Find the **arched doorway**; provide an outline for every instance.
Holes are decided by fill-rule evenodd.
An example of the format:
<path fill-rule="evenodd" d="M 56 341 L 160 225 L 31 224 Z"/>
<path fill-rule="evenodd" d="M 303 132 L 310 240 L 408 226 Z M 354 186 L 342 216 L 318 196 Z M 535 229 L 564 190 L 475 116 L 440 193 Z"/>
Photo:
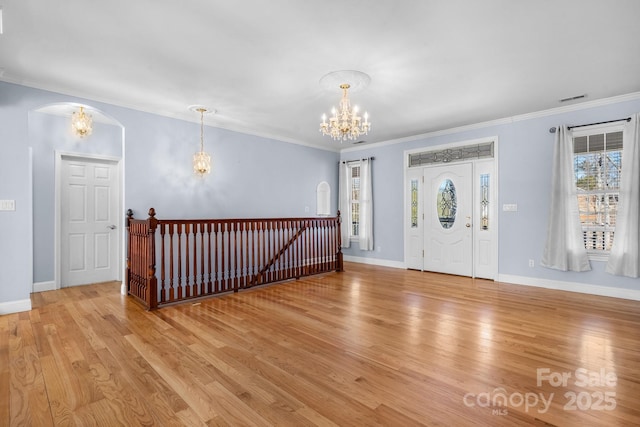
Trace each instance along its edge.
<path fill-rule="evenodd" d="M 88 255 L 89 251 L 103 253 L 107 249 L 112 255 L 114 260 L 113 273 L 105 276 L 110 280 L 122 280 L 124 264 L 124 226 L 123 221 L 124 179 L 124 128 L 118 121 L 92 106 L 74 103 L 56 103 L 42 106 L 29 112 L 29 143 L 31 147 L 33 206 L 32 213 L 33 235 L 33 291 L 56 289 L 67 285 L 82 284 L 82 280 L 71 283 L 62 273 L 63 265 L 71 265 L 79 271 L 86 268 L 99 269 L 104 268 L 104 262 Z M 100 211 L 104 206 L 104 198 L 89 197 L 89 192 L 101 194 L 115 191 L 113 205 L 109 217 L 109 226 L 114 226 L 114 230 L 104 229 L 113 236 L 107 240 L 104 233 L 94 238 L 82 237 L 62 225 L 62 221 L 72 213 L 76 222 L 101 220 L 105 215 L 95 215 L 96 211 L 84 212 L 76 197 L 71 206 L 63 186 L 62 172 L 69 172 L 67 161 L 72 161 L 79 165 L 78 161 L 109 166 L 114 179 L 108 187 L 94 184 L 83 188 L 81 183 L 74 181 L 76 196 L 84 192 L 84 203 L 90 203 Z M 89 136 L 80 138 L 71 132 L 71 115 L 81 107 L 93 118 L 93 133 Z M 94 170 L 85 170 L 94 178 L 104 176 L 104 169 Z M 78 213 L 90 213 L 92 217 L 79 218 Z M 76 245 L 69 247 L 70 234 Z M 91 276 L 87 276 L 88 283 L 92 282 Z"/>

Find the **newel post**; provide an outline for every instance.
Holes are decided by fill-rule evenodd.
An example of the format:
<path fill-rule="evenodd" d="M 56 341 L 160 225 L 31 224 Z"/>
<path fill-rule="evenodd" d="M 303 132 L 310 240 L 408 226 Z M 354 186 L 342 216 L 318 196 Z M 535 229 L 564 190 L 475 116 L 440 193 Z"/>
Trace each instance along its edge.
<path fill-rule="evenodd" d="M 132 209 L 128 209 L 126 213 L 125 223 L 126 225 L 126 234 L 127 242 L 126 246 L 127 250 L 126 259 L 126 270 L 125 275 L 127 294 L 129 294 L 130 290 L 131 278 L 130 273 L 131 267 L 131 262 L 130 258 L 131 254 L 131 244 L 130 227 L 130 223 L 134 218 Z"/>
<path fill-rule="evenodd" d="M 158 305 L 157 299 L 158 301 L 157 279 L 155 275 L 156 270 L 155 247 L 155 232 L 157 227 L 158 221 L 155 217 L 155 208 L 150 208 L 148 213 L 149 217 L 147 220 L 148 230 L 149 260 L 147 281 L 148 285 L 146 291 L 146 300 L 149 306 L 149 309 L 156 309 Z"/>
<path fill-rule="evenodd" d="M 343 254 L 341 249 L 342 245 L 341 237 L 342 239 L 341 220 L 341 215 L 340 210 L 338 210 L 336 219 L 337 229 L 337 245 L 336 264 L 337 262 L 336 269 L 337 272 L 343 272 Z"/>

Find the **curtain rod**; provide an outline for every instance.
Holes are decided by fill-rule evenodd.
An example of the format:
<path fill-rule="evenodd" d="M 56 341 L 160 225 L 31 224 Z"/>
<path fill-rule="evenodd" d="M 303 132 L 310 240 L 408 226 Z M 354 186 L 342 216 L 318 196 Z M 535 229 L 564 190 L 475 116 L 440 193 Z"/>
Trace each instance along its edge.
<path fill-rule="evenodd" d="M 599 122 L 586 124 L 570 126 L 569 125 L 568 130 L 570 130 L 575 128 L 604 124 L 613 123 L 621 121 L 625 121 L 629 122 L 631 120 L 631 116 L 626 118 L 618 119 L 614 120 Z M 553 127 L 549 129 L 550 134 L 551 133 L 555 133 L 556 131 L 556 127 Z"/>
<path fill-rule="evenodd" d="M 340 162 L 344 164 L 346 163 L 350 163 L 359 161 L 370 160 L 375 160 L 375 156 L 374 158 L 373 156 L 368 158 L 363 158 L 359 160 L 358 159 L 352 160 L 344 161 Z"/>

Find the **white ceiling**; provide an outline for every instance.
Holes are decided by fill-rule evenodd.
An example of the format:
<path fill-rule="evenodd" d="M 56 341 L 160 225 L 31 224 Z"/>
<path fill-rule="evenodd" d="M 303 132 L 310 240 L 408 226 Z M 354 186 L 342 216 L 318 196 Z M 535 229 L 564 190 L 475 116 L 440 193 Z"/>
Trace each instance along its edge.
<path fill-rule="evenodd" d="M 351 95 L 351 101 L 369 112 L 373 129 L 363 140 L 370 144 L 562 106 L 559 99 L 586 94 L 583 102 L 640 91 L 640 0 L 374 0 L 334 0 L 312 1 L 288 0 L 192 0 L 183 2 L 160 0 L 121 0 L 99 1 L 75 0 L 5 0 L 1 3 L 3 23 L 0 39 L 0 79 L 197 122 L 200 117 L 188 107 L 198 103 L 218 111 L 204 118 L 208 125 L 299 143 L 333 149 L 349 148 L 352 144 L 335 142 L 317 132 L 321 116 L 338 103 L 341 90 L 325 91 L 318 82 L 327 73 L 339 70 L 359 70 L 371 76 L 369 87 Z"/>

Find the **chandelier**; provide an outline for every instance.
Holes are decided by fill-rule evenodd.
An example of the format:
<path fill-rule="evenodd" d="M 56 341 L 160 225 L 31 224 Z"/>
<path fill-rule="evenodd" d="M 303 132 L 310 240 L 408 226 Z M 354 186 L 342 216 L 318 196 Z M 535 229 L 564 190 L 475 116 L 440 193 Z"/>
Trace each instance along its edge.
<path fill-rule="evenodd" d="M 91 135 L 92 131 L 92 115 L 87 115 L 84 111 L 84 107 L 79 107 L 79 112 L 73 112 L 72 116 L 71 126 L 73 133 L 81 138 Z"/>
<path fill-rule="evenodd" d="M 322 117 L 322 123 L 320 123 L 320 132 L 324 135 L 329 135 L 332 139 L 341 141 L 352 140 L 356 140 L 362 135 L 367 135 L 371 125 L 368 119 L 368 113 L 364 112 L 364 122 L 358 114 L 358 106 L 352 108 L 348 96 L 348 91 L 351 86 L 349 83 L 343 83 L 339 86 L 343 93 L 342 98 L 339 104 L 339 109 L 332 108 L 332 116 L 328 118 L 328 123 L 326 113 Z"/>
<path fill-rule="evenodd" d="M 200 113 L 201 118 L 200 137 L 200 151 L 194 154 L 193 159 L 193 169 L 196 175 L 202 177 L 207 174 L 211 173 L 211 156 L 204 151 L 204 140 L 203 136 L 204 128 L 203 117 L 205 112 L 208 112 L 207 108 L 200 106 L 195 106 L 190 108 Z"/>

